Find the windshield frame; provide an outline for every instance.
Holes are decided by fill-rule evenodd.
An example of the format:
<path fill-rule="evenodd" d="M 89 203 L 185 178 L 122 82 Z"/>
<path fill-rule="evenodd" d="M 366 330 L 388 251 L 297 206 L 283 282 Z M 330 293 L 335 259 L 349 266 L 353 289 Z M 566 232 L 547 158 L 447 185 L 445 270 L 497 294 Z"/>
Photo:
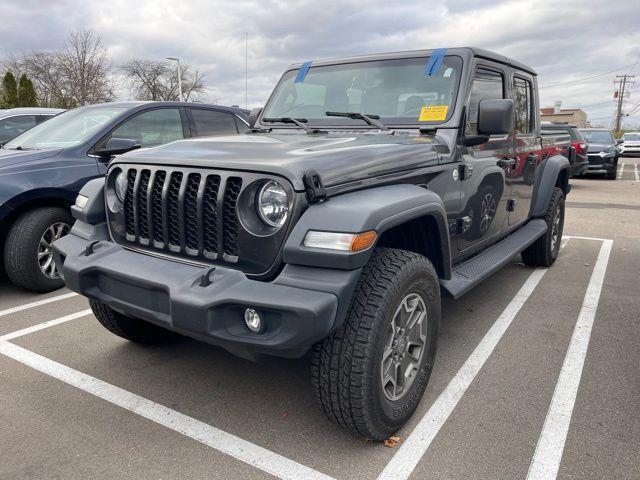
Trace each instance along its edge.
<path fill-rule="evenodd" d="M 456 52 L 444 55 L 445 58 L 455 58 L 460 60 L 460 68 L 454 93 L 445 121 L 427 121 L 419 122 L 416 117 L 415 123 L 398 123 L 393 121 L 395 117 L 380 117 L 380 121 L 390 129 L 399 130 L 448 128 L 459 128 L 460 103 L 465 94 L 461 91 L 467 79 L 472 56 L 468 58 Z M 398 60 L 421 60 L 426 65 L 433 52 L 427 51 L 415 51 L 404 54 L 377 56 L 373 58 L 359 59 L 343 59 L 331 61 L 315 61 L 311 68 L 370 63 Z M 289 67 L 282 75 L 273 89 L 256 122 L 256 128 L 271 130 L 275 128 L 285 130 L 301 130 L 296 125 L 284 124 L 277 124 L 262 121 L 263 118 L 270 118 L 265 113 L 270 105 L 274 102 L 279 88 L 288 80 L 287 76 L 300 70 L 301 65 L 297 64 Z M 372 130 L 376 129 L 362 120 L 357 121 L 341 117 L 326 117 L 326 122 L 318 123 L 316 118 L 310 118 L 307 125 L 319 130 Z M 363 112 L 368 115 L 378 115 L 380 112 Z"/>

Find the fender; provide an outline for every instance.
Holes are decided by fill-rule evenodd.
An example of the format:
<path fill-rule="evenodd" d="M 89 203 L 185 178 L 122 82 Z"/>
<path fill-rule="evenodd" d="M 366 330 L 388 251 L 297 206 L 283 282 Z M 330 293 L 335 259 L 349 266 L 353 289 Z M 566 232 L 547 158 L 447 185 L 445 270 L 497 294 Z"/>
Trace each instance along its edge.
<path fill-rule="evenodd" d="M 8 219 L 13 212 L 28 204 L 52 200 L 58 200 L 67 204 L 72 204 L 76 197 L 75 193 L 63 188 L 42 188 L 38 189 L 24 191 L 10 198 L 5 202 L 0 205 L 0 223 Z"/>
<path fill-rule="evenodd" d="M 569 169 L 570 165 L 568 159 L 561 155 L 554 155 L 545 161 L 536 191 L 533 203 L 532 213 L 532 217 L 539 217 L 545 214 L 554 189 L 557 185 L 559 177 L 564 176 L 564 180 L 560 186 L 567 195 L 569 191 Z"/>
<path fill-rule="evenodd" d="M 417 185 L 401 184 L 371 188 L 334 197 L 322 203 L 314 205 L 306 210 L 293 229 L 284 246 L 283 259 L 285 263 L 291 264 L 343 269 L 355 269 L 363 267 L 367 262 L 375 245 L 365 251 L 356 253 L 303 247 L 304 238 L 309 230 L 357 233 L 373 230 L 377 232 L 378 240 L 385 231 L 413 219 L 429 216 L 436 220 L 441 249 L 445 279 L 450 275 L 450 248 L 445 209 L 441 198 L 435 193 Z"/>

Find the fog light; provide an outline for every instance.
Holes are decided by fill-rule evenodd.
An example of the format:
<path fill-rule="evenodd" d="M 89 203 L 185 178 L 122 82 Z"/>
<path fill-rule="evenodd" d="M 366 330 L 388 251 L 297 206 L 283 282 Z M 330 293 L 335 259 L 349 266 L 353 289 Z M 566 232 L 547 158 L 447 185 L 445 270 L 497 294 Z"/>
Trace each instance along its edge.
<path fill-rule="evenodd" d="M 248 329 L 255 333 L 260 333 L 263 328 L 263 321 L 260 313 L 255 310 L 256 309 L 248 308 L 244 312 L 244 317 L 245 323 Z"/>

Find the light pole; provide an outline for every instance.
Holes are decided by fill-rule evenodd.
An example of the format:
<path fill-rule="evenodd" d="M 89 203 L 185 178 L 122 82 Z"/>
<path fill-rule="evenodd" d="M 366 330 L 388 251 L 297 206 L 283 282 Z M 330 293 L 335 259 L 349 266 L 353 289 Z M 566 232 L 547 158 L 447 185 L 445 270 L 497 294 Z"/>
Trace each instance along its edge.
<path fill-rule="evenodd" d="M 179 93 L 179 97 L 180 101 L 184 101 L 182 87 L 182 83 L 181 66 L 179 58 L 173 57 L 166 57 L 167 60 L 169 60 L 177 62 L 178 83 Z"/>

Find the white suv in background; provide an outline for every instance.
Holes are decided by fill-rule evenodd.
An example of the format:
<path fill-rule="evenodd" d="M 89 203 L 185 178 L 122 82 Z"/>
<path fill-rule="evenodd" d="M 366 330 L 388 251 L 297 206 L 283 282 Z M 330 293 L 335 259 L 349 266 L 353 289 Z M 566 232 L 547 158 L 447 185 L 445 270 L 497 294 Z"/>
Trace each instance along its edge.
<path fill-rule="evenodd" d="M 626 156 L 633 155 L 640 155 L 640 132 L 626 132 L 622 137 L 622 143 L 619 145 L 620 155 Z"/>

